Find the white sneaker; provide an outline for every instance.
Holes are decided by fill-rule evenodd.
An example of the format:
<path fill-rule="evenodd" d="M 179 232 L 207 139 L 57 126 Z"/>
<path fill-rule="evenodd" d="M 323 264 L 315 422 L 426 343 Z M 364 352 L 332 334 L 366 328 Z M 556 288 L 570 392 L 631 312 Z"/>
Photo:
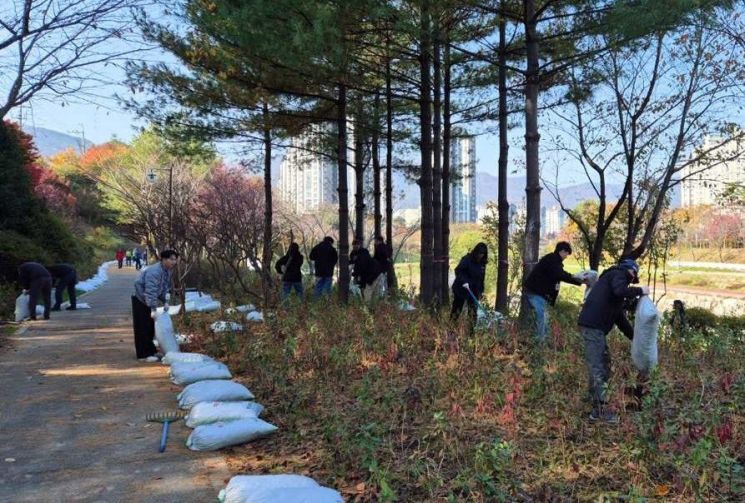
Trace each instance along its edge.
<path fill-rule="evenodd" d="M 160 360 L 161 359 L 157 356 L 153 355 L 148 357 L 138 359 L 139 362 L 143 362 L 150 363 L 159 362 Z"/>

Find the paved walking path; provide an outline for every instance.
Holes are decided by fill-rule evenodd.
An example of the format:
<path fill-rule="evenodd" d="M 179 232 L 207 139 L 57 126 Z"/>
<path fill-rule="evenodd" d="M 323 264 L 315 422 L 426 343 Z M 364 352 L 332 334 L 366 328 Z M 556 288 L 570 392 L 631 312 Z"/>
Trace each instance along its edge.
<path fill-rule="evenodd" d="M 145 422 L 146 413 L 177 409 L 175 396 L 180 389 L 167 379 L 167 367 L 159 364 L 141 364 L 135 360 L 131 320 L 130 294 L 136 272 L 132 269 L 109 269 L 109 282 L 81 299 L 91 304 L 93 309 L 52 313 L 52 320 L 30 323 L 27 332 L 11 337 L 11 348 L 0 351 L 0 502 L 157 502 L 168 503 L 213 502 L 229 477 L 224 458 L 218 454 L 191 452 L 184 445 L 189 430 L 181 423 L 172 425 L 166 454 L 157 453 L 161 424 Z"/>

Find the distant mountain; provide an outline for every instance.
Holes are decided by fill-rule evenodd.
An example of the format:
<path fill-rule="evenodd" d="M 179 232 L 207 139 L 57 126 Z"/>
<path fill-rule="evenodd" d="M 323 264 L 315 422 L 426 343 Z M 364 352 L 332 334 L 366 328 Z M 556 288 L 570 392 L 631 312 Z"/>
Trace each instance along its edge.
<path fill-rule="evenodd" d="M 46 156 L 50 156 L 67 149 L 71 148 L 79 153 L 83 150 L 93 146 L 93 143 L 74 136 L 45 128 L 37 127 L 24 126 L 23 130 L 34 138 L 34 141 L 41 155 Z"/>

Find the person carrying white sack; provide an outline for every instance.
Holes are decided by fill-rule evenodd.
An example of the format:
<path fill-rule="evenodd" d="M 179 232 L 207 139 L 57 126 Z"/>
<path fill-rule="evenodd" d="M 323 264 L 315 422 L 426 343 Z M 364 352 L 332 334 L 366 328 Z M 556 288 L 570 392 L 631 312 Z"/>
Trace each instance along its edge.
<path fill-rule="evenodd" d="M 171 249 L 160 252 L 161 261 L 143 270 L 134 284 L 135 293 L 132 297 L 132 315 L 136 354 L 139 361 L 148 362 L 155 362 L 159 361 L 153 341 L 155 334 L 155 327 L 154 320 L 157 315 L 158 302 L 162 303 L 165 307 L 164 312 L 168 311 L 166 296 L 171 287 L 172 271 L 178 261 L 179 254 Z"/>

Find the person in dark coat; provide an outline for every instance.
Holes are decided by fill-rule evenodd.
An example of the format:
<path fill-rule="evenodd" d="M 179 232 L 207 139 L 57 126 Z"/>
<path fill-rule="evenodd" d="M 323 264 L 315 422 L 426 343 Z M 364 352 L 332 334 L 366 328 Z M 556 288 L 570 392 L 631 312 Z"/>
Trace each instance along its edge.
<path fill-rule="evenodd" d="M 55 284 L 55 302 L 52 311 L 60 311 L 64 291 L 67 290 L 69 302 L 68 310 L 76 310 L 76 293 L 75 286 L 77 282 L 77 277 L 76 270 L 72 264 L 57 264 L 47 267 Z"/>
<path fill-rule="evenodd" d="M 455 270 L 455 279 L 452 286 L 453 298 L 451 313 L 451 319 L 454 320 L 458 318 L 466 302 L 468 304 L 469 314 L 473 324 L 476 320 L 476 303 L 473 297 L 478 299 L 484 294 L 484 283 L 486 268 L 488 261 L 488 250 L 485 243 L 481 242 L 474 247 L 472 251 L 461 259 Z"/>
<path fill-rule="evenodd" d="M 578 323 L 585 345 L 585 357 L 588 369 L 590 394 L 592 398 L 593 408 L 590 417 L 590 421 L 618 422 L 618 415 L 605 408 L 607 383 L 610 376 L 610 357 L 606 337 L 615 324 L 627 338 L 633 339 L 633 328 L 624 314 L 624 305 L 628 301 L 649 293 L 649 286 L 631 287 L 631 283 L 638 283 L 638 275 L 639 267 L 633 259 L 622 259 L 619 264 L 604 271 L 590 292 L 579 315 Z"/>
<path fill-rule="evenodd" d="M 534 334 L 536 341 L 542 343 L 546 340 L 548 321 L 547 304 L 554 305 L 558 296 L 561 282 L 565 282 L 576 285 L 582 285 L 582 281 L 574 278 L 570 273 L 564 271 L 563 262 L 572 252 L 570 243 L 562 241 L 557 244 L 553 253 L 549 253 L 542 257 L 529 274 L 524 285 L 528 303 L 533 312 L 535 323 L 535 330 Z"/>
<path fill-rule="evenodd" d="M 360 287 L 363 299 L 368 303 L 372 303 L 376 298 L 380 290 L 383 271 L 379 263 L 370 254 L 367 248 L 363 247 L 360 240 L 355 239 L 353 242 L 353 250 L 350 254 L 350 263 L 354 263 L 354 269 L 352 275 L 356 284 Z"/>
<path fill-rule="evenodd" d="M 290 244 L 287 254 L 278 260 L 275 265 L 275 270 L 281 275 L 283 284 L 282 295 L 283 300 L 287 299 L 293 289 L 298 297 L 302 298 L 303 293 L 302 276 L 301 268 L 304 258 L 299 249 L 299 245 L 294 242 Z"/>
<path fill-rule="evenodd" d="M 29 311 L 31 320 L 36 320 L 36 305 L 41 295 L 44 305 L 44 310 L 43 317 L 46 321 L 50 318 L 52 277 L 49 271 L 42 265 L 36 262 L 27 262 L 19 266 L 19 275 L 18 280 L 22 288 L 28 292 L 29 296 Z"/>
<path fill-rule="evenodd" d="M 387 279 L 389 271 L 392 267 L 391 258 L 389 252 L 389 248 L 382 236 L 377 236 L 374 241 L 374 251 L 373 258 L 379 263 L 382 273 L 380 289 L 384 295 L 387 290 Z"/>
<path fill-rule="evenodd" d="M 142 268 L 142 252 L 139 248 L 135 248 L 134 253 L 134 261 L 136 270 L 141 270 Z"/>
<path fill-rule="evenodd" d="M 326 236 L 321 243 L 317 244 L 311 251 L 309 258 L 314 262 L 314 270 L 316 281 L 314 288 L 314 297 L 317 298 L 325 294 L 330 294 L 331 292 L 334 269 L 338 261 L 338 255 L 337 251 L 333 246 L 334 240 L 331 236 Z"/>

